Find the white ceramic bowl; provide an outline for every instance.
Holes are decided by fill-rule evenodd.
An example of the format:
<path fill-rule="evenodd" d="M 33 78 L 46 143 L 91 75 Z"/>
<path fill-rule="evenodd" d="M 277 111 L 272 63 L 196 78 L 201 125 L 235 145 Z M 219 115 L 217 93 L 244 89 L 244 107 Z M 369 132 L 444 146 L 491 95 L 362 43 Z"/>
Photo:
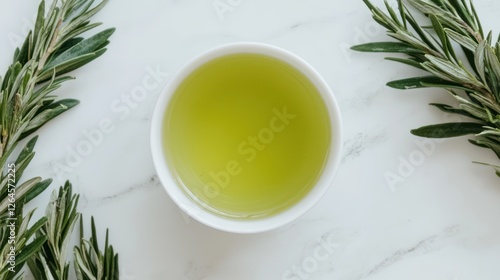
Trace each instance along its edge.
<path fill-rule="evenodd" d="M 194 58 L 174 76 L 159 97 L 153 113 L 150 136 L 152 157 L 159 178 L 166 191 L 174 202 L 191 217 L 206 225 L 219 230 L 236 233 L 254 233 L 268 231 L 280 227 L 297 219 L 313 207 L 326 192 L 332 182 L 337 171 L 340 160 L 342 145 L 342 125 L 339 107 L 330 89 L 325 81 L 309 64 L 293 53 L 277 47 L 260 43 L 244 42 L 246 43 L 233 43 L 214 48 Z M 320 177 L 316 184 L 304 198 L 288 209 L 275 215 L 264 218 L 251 220 L 240 220 L 221 217 L 209 212 L 200 206 L 187 196 L 181 188 L 173 170 L 168 166 L 162 141 L 164 115 L 173 94 L 185 78 L 196 69 L 207 62 L 219 57 L 239 53 L 251 53 L 267 55 L 281 60 L 293 66 L 307 76 L 316 87 L 322 96 L 329 112 L 332 136 L 329 155 Z"/>

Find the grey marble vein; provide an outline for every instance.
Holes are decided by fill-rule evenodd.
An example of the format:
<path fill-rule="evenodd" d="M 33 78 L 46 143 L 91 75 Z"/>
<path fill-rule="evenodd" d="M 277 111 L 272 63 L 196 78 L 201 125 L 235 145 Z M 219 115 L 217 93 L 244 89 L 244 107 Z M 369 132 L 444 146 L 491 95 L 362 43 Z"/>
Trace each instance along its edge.
<path fill-rule="evenodd" d="M 460 232 L 460 227 L 456 225 L 447 228 L 443 231 L 437 234 L 429 236 L 419 241 L 413 245 L 409 247 L 398 250 L 375 265 L 370 268 L 364 273 L 354 279 L 358 280 L 365 279 L 378 273 L 405 259 L 407 259 L 419 255 L 425 254 L 431 251 L 438 250 L 444 246 L 444 241 L 459 234 Z"/>
<path fill-rule="evenodd" d="M 276 31 L 272 34 L 263 39 L 266 40 L 278 38 L 290 34 L 290 32 L 296 31 L 306 27 L 311 26 L 326 24 L 332 24 L 338 21 L 339 19 L 338 17 L 332 16 L 326 16 L 328 17 L 319 18 L 311 20 L 301 21 L 285 27 L 280 29 Z"/>
<path fill-rule="evenodd" d="M 349 160 L 354 159 L 358 157 L 367 149 L 387 139 L 386 131 L 384 131 L 373 134 L 363 133 L 357 133 L 355 136 L 348 139 L 344 142 L 344 154 L 341 161 L 343 163 Z"/>
<path fill-rule="evenodd" d="M 148 178 L 148 180 L 142 183 L 135 185 L 132 186 L 124 190 L 117 193 L 100 198 L 99 197 L 100 202 L 104 202 L 112 200 L 115 200 L 122 197 L 130 195 L 135 192 L 138 191 L 142 191 L 150 189 L 154 189 L 161 186 L 161 184 L 157 175 L 155 174 Z"/>

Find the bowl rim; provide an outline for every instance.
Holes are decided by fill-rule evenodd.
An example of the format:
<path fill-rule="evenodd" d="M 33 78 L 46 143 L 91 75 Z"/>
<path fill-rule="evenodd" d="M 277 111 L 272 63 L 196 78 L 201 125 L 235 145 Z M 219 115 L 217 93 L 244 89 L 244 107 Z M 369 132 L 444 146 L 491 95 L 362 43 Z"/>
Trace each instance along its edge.
<path fill-rule="evenodd" d="M 296 220 L 305 214 L 317 204 L 328 190 L 334 179 L 340 164 L 342 148 L 342 119 L 339 107 L 333 93 L 327 83 L 313 67 L 297 55 L 287 50 L 268 44 L 253 42 L 239 42 L 221 45 L 210 49 L 193 58 L 180 69 L 170 80 L 158 97 L 153 111 L 150 128 L 150 148 L 153 161 L 159 179 L 164 189 L 177 206 L 195 220 L 212 228 L 233 233 L 257 233 L 269 231 L 283 226 Z M 179 185 L 174 172 L 168 165 L 164 155 L 164 149 L 162 143 L 162 128 L 164 114 L 175 91 L 187 76 L 204 64 L 216 58 L 239 53 L 252 53 L 270 56 L 286 62 L 301 72 L 316 86 L 327 108 L 329 115 L 332 135 L 328 157 L 318 180 L 306 196 L 289 208 L 272 216 L 251 220 L 240 220 L 222 217 L 205 210 L 186 195 Z"/>

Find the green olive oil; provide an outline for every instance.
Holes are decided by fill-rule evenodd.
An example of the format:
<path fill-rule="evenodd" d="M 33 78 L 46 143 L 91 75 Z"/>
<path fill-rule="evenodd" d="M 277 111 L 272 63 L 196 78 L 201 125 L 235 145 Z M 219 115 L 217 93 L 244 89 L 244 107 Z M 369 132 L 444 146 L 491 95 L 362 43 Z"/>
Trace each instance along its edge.
<path fill-rule="evenodd" d="M 265 217 L 284 211 L 305 197 L 318 180 L 327 159 L 332 135 L 328 111 L 319 91 L 306 76 L 289 64 L 268 56 L 257 54 L 233 54 L 214 59 L 196 69 L 177 88 L 166 111 L 164 122 L 163 138 L 165 155 L 170 166 L 183 189 L 195 202 L 209 211 L 221 216 L 239 219 L 253 219 Z"/>

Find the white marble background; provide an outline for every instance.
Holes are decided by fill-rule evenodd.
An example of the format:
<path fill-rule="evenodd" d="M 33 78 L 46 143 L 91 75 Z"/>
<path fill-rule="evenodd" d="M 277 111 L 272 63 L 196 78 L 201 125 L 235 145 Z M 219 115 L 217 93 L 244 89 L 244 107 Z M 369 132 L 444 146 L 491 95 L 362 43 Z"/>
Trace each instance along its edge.
<path fill-rule="evenodd" d="M 383 30 L 375 25 L 362 1 L 302 0 L 223 0 L 190 1 L 170 0 L 120 1 L 114 0 L 95 19 L 104 22 L 104 27 L 118 27 L 108 51 L 103 57 L 75 73 L 77 80 L 66 83 L 58 92 L 59 96 L 80 99 L 80 105 L 40 130 L 36 156 L 25 177 L 39 175 L 54 178 L 52 190 L 69 178 L 81 196 L 80 209 L 87 219 L 94 214 L 102 235 L 106 226 L 110 228 L 111 241 L 120 254 L 122 280 L 151 280 L 163 279 L 200 280 L 336 279 L 341 280 L 421 279 L 432 280 L 500 280 L 500 182 L 490 169 L 470 163 L 474 160 L 495 162 L 496 158 L 491 152 L 473 147 L 463 138 L 425 144 L 408 132 L 411 128 L 450 120 L 453 116 L 445 116 L 425 104 L 433 102 L 447 102 L 451 99 L 440 90 L 395 91 L 384 86 L 386 81 L 418 74 L 415 70 L 383 60 L 383 55 L 354 53 L 348 49 L 352 44 L 385 39 Z M 168 79 L 166 73 L 173 74 L 192 57 L 209 48 L 226 43 L 240 41 L 259 41 L 283 47 L 303 57 L 322 74 L 333 90 L 341 108 L 345 126 L 345 148 L 341 166 L 329 192 L 315 208 L 295 223 L 265 234 L 239 235 L 224 233 L 206 227 L 184 216 L 167 196 L 155 175 L 149 150 L 149 122 L 155 100 Z M 19 36 L 24 36 L 34 17 L 38 0 L 0 0 L 0 73 L 4 73 Z M 497 16 L 500 12 L 500 4 L 492 0 L 475 0 L 485 28 L 499 30 Z M 137 98 L 130 95 L 151 72 L 157 72 L 158 87 Z M 48 190 L 32 203 L 40 215 L 50 195 Z M 103 122 L 109 125 L 90 146 L 86 134 L 94 134 Z M 234 5 L 219 17 L 213 5 L 218 2 Z M 390 172 L 401 177 L 391 186 L 385 178 Z M 405 162 L 410 162 L 411 168 L 398 170 Z"/>

